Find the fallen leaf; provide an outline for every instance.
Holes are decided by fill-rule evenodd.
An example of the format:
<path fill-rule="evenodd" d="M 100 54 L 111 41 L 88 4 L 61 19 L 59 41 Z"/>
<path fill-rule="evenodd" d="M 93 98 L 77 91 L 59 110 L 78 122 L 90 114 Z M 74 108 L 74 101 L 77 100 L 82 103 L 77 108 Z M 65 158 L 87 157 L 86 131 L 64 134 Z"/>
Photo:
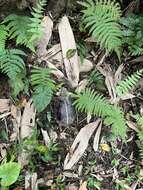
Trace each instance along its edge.
<path fill-rule="evenodd" d="M 79 93 L 84 90 L 88 83 L 88 80 L 87 79 L 83 79 L 82 82 L 81 80 L 76 89 L 77 94 L 78 93 Z"/>
<path fill-rule="evenodd" d="M 92 70 L 93 68 L 93 64 L 90 60 L 86 59 L 83 59 L 83 63 L 81 64 L 79 59 L 79 68 L 80 72 L 88 72 Z"/>
<path fill-rule="evenodd" d="M 79 189 L 80 190 L 87 190 L 87 182 L 85 180 L 81 185 Z"/>
<path fill-rule="evenodd" d="M 25 106 L 22 117 L 21 121 L 20 130 L 20 139 L 21 141 L 25 139 L 30 139 L 32 137 L 34 130 L 35 125 L 35 121 L 36 111 L 34 107 L 31 99 L 30 99 Z M 22 167 L 28 164 L 29 160 L 28 158 L 29 158 L 31 154 L 31 149 L 32 151 L 33 147 L 32 145 L 27 145 L 26 148 L 22 149 L 22 150 L 18 157 L 18 161 L 19 161 Z"/>
<path fill-rule="evenodd" d="M 25 178 L 25 190 L 30 190 L 28 189 L 33 190 L 38 190 L 37 181 L 37 173 L 35 173 L 31 174 L 27 172 Z"/>
<path fill-rule="evenodd" d="M 95 152 L 98 151 L 99 143 L 100 136 L 101 132 L 102 122 L 101 122 L 97 129 L 96 133 L 95 134 L 93 145 L 93 148 Z"/>
<path fill-rule="evenodd" d="M 52 34 L 53 26 L 53 22 L 49 16 L 44 16 L 43 20 L 42 21 L 43 30 L 43 34 L 41 38 L 36 42 L 36 55 L 39 57 L 46 55 L 47 51 L 47 44 L 48 44 Z"/>
<path fill-rule="evenodd" d="M 31 137 L 33 133 L 33 129 L 35 125 L 35 119 L 36 111 L 33 104 L 31 99 L 30 99 L 25 106 L 22 117 L 21 123 L 21 127 L 20 138 L 22 139 L 26 138 L 30 138 Z"/>
<path fill-rule="evenodd" d="M 109 145 L 107 144 L 100 144 L 100 147 L 102 151 L 106 152 L 110 152 L 111 149 Z"/>
<path fill-rule="evenodd" d="M 8 111 L 9 111 L 11 106 L 10 105 L 10 99 L 0 99 L 0 112 L 2 113 Z"/>
<path fill-rule="evenodd" d="M 96 120 L 96 121 L 89 124 L 82 128 L 75 139 L 70 149 L 70 151 L 67 155 L 64 162 L 64 170 L 67 170 L 72 168 L 79 160 L 84 153 L 88 145 L 89 140 L 94 132 L 95 130 L 98 126 L 101 120 L 99 119 Z"/>
<path fill-rule="evenodd" d="M 62 51 L 64 61 L 64 65 L 67 77 L 72 88 L 73 86 L 73 88 L 77 87 L 79 79 L 79 65 L 77 52 L 76 47 L 76 45 L 73 33 L 67 16 L 64 16 L 61 20 L 60 24 L 59 22 L 59 28 L 58 26 L 59 32 L 60 40 Z M 70 49 L 75 50 L 75 51 L 72 57 L 67 58 L 67 53 Z"/>

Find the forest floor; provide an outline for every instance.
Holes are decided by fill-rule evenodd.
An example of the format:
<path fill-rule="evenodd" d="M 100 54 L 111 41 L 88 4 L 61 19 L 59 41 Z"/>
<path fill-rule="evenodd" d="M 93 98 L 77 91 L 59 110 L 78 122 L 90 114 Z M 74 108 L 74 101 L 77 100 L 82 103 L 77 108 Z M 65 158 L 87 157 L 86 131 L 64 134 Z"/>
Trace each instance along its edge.
<path fill-rule="evenodd" d="M 8 82 L 8 77 L 0 72 L 0 160 L 2 164 L 4 160 L 18 160 L 22 166 L 20 174 L 16 182 L 8 188 L 12 190 L 88 190 L 143 190 L 143 161 L 140 155 L 143 154 L 143 147 L 141 153 L 138 135 L 139 128 L 136 122 L 135 115 L 142 114 L 143 104 L 143 87 L 141 78 L 134 89 L 127 96 L 120 100 L 116 100 L 122 109 L 126 120 L 127 128 L 125 141 L 113 135 L 111 131 L 111 127 L 104 124 L 101 118 L 87 114 L 77 110 L 73 104 L 75 96 L 72 94 L 79 92 L 87 86 L 97 91 L 113 104 L 117 104 L 114 101 L 114 84 L 117 83 L 118 78 L 124 78 L 132 74 L 142 68 L 143 56 L 131 56 L 126 48 L 124 48 L 120 62 L 116 55 L 106 53 L 105 50 L 100 48 L 95 39 L 89 36 L 88 32 L 84 30 L 81 23 L 82 15 L 80 5 L 72 1 L 67 4 L 63 0 L 55 2 L 49 1 L 45 9 L 46 20 L 45 35 L 41 41 L 39 51 L 34 55 L 23 47 L 27 54 L 25 61 L 27 71 L 29 72 L 32 66 L 37 65 L 44 68 L 49 67 L 54 68 L 52 77 L 58 87 L 49 105 L 42 111 L 38 112 L 33 105 L 31 98 L 33 89 L 30 85 L 28 93 L 22 92 L 14 100 L 11 94 L 11 88 Z M 141 3 L 138 7 L 132 6 L 134 1 L 121 3 L 123 15 L 127 15 L 130 12 L 141 13 Z M 14 12 L 15 9 L 17 13 L 29 15 L 29 7 L 20 10 L 12 7 L 7 11 L 4 4 L 0 14 L 1 19 Z M 39 57 L 40 51 L 46 51 L 45 56 Z M 10 40 L 10 47 L 16 46 L 12 39 Z M 71 70 L 69 59 L 73 61 L 74 65 Z M 75 52 L 75 41 L 77 45 L 78 57 Z M 44 102 L 43 96 L 36 103 Z M 66 60 L 69 64 L 66 68 L 65 64 Z M 77 62 L 81 62 L 79 67 Z M 65 53 L 65 46 L 67 49 Z M 27 78 L 29 79 L 28 73 Z"/>

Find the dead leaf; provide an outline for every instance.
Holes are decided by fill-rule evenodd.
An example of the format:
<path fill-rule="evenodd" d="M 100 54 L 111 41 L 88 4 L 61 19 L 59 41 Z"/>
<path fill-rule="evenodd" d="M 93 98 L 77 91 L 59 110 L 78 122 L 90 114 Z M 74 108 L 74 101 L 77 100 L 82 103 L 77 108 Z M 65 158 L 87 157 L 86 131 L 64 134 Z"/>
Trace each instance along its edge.
<path fill-rule="evenodd" d="M 114 82 L 115 86 L 121 81 L 122 75 L 122 71 L 124 67 L 124 65 L 123 64 L 119 65 L 119 66 L 116 71 L 114 77 L 115 81 Z"/>
<path fill-rule="evenodd" d="M 80 60 L 79 60 L 79 70 L 80 70 L 80 72 L 88 72 L 91 71 L 93 69 L 93 63 L 90 60 L 86 59 L 84 59 L 82 64 L 80 63 Z M 80 59 L 80 58 L 79 58 Z"/>
<path fill-rule="evenodd" d="M 53 22 L 49 16 L 44 16 L 43 20 L 42 21 L 43 30 L 43 34 L 41 38 L 41 39 L 38 40 L 38 42 L 36 42 L 36 53 L 38 57 L 40 57 L 44 55 L 46 55 L 47 51 L 47 44 L 48 44 L 52 34 L 53 26 Z"/>
<path fill-rule="evenodd" d="M 106 152 L 110 152 L 111 149 L 109 145 L 107 144 L 100 144 L 100 147 L 102 151 Z"/>
<path fill-rule="evenodd" d="M 77 94 L 78 93 L 79 93 L 84 90 L 88 83 L 88 80 L 87 79 L 83 79 L 82 82 L 81 80 L 76 89 Z"/>
<path fill-rule="evenodd" d="M 46 146 L 50 146 L 49 145 L 51 141 L 49 136 L 46 130 L 44 130 L 41 128 L 42 135 Z"/>
<path fill-rule="evenodd" d="M 9 111 L 11 106 L 10 105 L 10 99 L 0 99 L 0 112 L 2 113 L 8 111 Z"/>
<path fill-rule="evenodd" d="M 31 174 L 27 172 L 25 178 L 25 190 L 30 190 L 28 189 L 33 190 L 38 190 L 37 181 L 37 173 L 35 173 Z"/>
<path fill-rule="evenodd" d="M 84 153 L 88 145 L 89 140 L 95 130 L 98 126 L 101 120 L 99 119 L 96 120 L 96 121 L 89 124 L 82 128 L 75 139 L 71 147 L 70 152 L 71 153 L 68 153 L 65 159 L 64 164 L 64 170 L 67 170 L 72 168 L 79 160 Z"/>
<path fill-rule="evenodd" d="M 21 123 L 21 127 L 20 138 L 22 139 L 26 138 L 30 138 L 31 137 L 33 133 L 33 129 L 35 125 L 35 119 L 36 111 L 34 107 L 31 99 L 30 99 L 25 106 L 24 111 L 22 117 Z"/>
<path fill-rule="evenodd" d="M 54 65 L 50 62 L 46 60 L 47 64 L 48 67 L 54 69 L 50 72 L 54 73 L 52 74 L 56 76 L 58 80 L 60 80 L 66 77 L 64 75 L 59 69 L 57 69 L 55 65 Z"/>
<path fill-rule="evenodd" d="M 67 185 L 65 190 L 78 190 L 79 188 L 74 184 L 71 184 Z"/>
<path fill-rule="evenodd" d="M 85 180 L 81 185 L 79 189 L 80 190 L 87 190 L 87 182 Z"/>
<path fill-rule="evenodd" d="M 132 129 L 138 133 L 139 131 L 138 126 L 136 125 L 137 124 L 131 121 L 127 121 L 126 124 L 127 122 L 128 127 Z"/>
<path fill-rule="evenodd" d="M 21 126 L 20 130 L 21 128 L 20 135 L 20 140 L 22 140 L 26 138 L 28 139 L 32 137 L 34 130 L 35 125 L 35 121 L 36 111 L 34 107 L 31 99 L 30 99 L 25 106 L 21 121 L 21 125 L 19 126 Z M 18 157 L 18 161 L 19 161 L 22 167 L 28 164 L 30 155 L 31 155 L 31 151 L 29 151 L 33 149 L 33 146 L 31 145 L 27 145 L 27 147 L 23 149 L 21 153 L 20 153 Z"/>
<path fill-rule="evenodd" d="M 71 86 L 71 87 L 75 88 L 78 84 L 79 78 L 79 65 L 77 52 L 76 47 L 76 45 L 73 33 L 67 16 L 64 16 L 61 20 L 60 24 L 59 22 L 59 28 L 58 26 L 59 32 L 60 40 L 62 51 L 64 62 L 65 69 L 67 77 Z M 75 50 L 75 52 L 73 56 L 69 58 L 66 57 L 67 53 L 70 49 Z"/>
<path fill-rule="evenodd" d="M 96 133 L 95 134 L 93 145 L 93 148 L 95 152 L 98 151 L 99 143 L 100 136 L 101 132 L 102 122 L 101 122 L 97 129 Z"/>

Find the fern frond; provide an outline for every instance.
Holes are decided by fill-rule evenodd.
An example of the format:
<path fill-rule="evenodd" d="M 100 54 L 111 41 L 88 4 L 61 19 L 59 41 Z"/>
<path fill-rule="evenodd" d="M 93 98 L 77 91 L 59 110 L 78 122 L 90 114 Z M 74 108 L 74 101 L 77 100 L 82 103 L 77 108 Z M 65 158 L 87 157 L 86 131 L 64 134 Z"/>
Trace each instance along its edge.
<path fill-rule="evenodd" d="M 13 92 L 13 96 L 16 97 L 20 91 L 22 91 L 24 87 L 23 79 L 25 75 L 25 65 L 23 60 L 22 57 L 26 55 L 23 51 L 16 49 L 12 49 L 8 50 L 8 49 L 0 53 L 0 70 L 8 76 L 10 80 L 9 81 L 11 88 L 12 86 Z"/>
<path fill-rule="evenodd" d="M 34 92 L 32 96 L 33 100 L 33 102 L 38 112 L 39 112 L 43 111 L 50 102 L 52 98 L 54 92 L 56 88 L 55 81 L 51 79 L 51 69 L 47 68 L 34 67 L 31 72 L 31 83 L 33 87 L 34 85 Z"/>
<path fill-rule="evenodd" d="M 5 43 L 8 36 L 8 33 L 6 27 L 4 25 L 0 25 L 0 52 L 5 50 Z"/>
<path fill-rule="evenodd" d="M 9 31 L 10 39 L 16 39 L 16 44 L 24 45 L 29 48 L 33 51 L 34 49 L 33 45 L 30 41 L 31 35 L 28 31 L 29 30 L 30 18 L 31 17 L 25 16 L 21 16 L 13 14 L 8 15 L 4 20 L 3 23 L 6 23 L 7 25 L 7 27 Z"/>
<path fill-rule="evenodd" d="M 91 83 L 95 83 L 95 85 L 103 85 L 104 83 L 104 79 L 102 74 L 96 69 L 94 69 L 91 73 L 89 77 L 89 82 L 88 82 L 90 86 Z"/>
<path fill-rule="evenodd" d="M 105 124 L 110 125 L 112 125 L 112 132 L 118 136 L 118 135 L 123 139 L 125 139 L 126 131 L 126 126 L 123 114 L 121 110 L 119 108 L 109 104 L 109 103 L 103 96 L 98 94 L 93 90 L 87 88 L 80 94 L 78 94 L 74 97 L 78 98 L 73 103 L 75 106 L 79 111 L 87 113 L 87 114 L 96 115 L 100 117 L 104 118 Z"/>
<path fill-rule="evenodd" d="M 102 48 L 104 48 L 109 52 L 115 51 L 119 58 L 120 56 L 120 51 L 122 43 L 122 33 L 120 27 L 120 26 L 117 22 L 121 15 L 121 12 L 119 4 L 114 1 L 108 0 L 97 0 L 96 3 L 96 4 L 91 0 L 86 0 L 86 2 L 79 4 L 82 4 L 85 8 L 82 12 L 84 13 L 83 20 L 83 21 L 85 24 L 85 28 L 89 28 L 89 33 L 95 38 Z"/>
<path fill-rule="evenodd" d="M 43 28 L 41 24 L 41 20 L 42 22 L 44 8 L 42 8 L 46 5 L 47 1 L 48 0 L 39 0 L 39 3 L 38 3 L 36 8 L 33 8 L 33 11 L 31 13 L 33 17 L 31 18 L 30 19 L 31 23 L 29 24 L 29 28 L 28 32 L 32 33 L 33 34 L 30 40 L 32 43 L 35 39 L 39 39 L 42 36 L 43 32 Z"/>
<path fill-rule="evenodd" d="M 14 49 L 9 49 L 11 50 L 6 50 L 0 53 L 0 69 L 1 69 L 3 73 L 7 74 L 9 78 L 14 78 L 17 74 L 21 73 L 25 69 L 25 65 L 23 59 L 22 60 L 21 56 L 25 56 L 26 55 L 22 50 Z"/>
<path fill-rule="evenodd" d="M 122 96 L 126 94 L 132 89 L 136 86 L 137 83 L 140 79 L 142 77 L 143 69 L 140 70 L 135 73 L 134 73 L 130 76 L 129 76 L 124 80 L 120 81 L 117 87 L 116 88 L 116 92 L 118 96 Z"/>
<path fill-rule="evenodd" d="M 54 89 L 55 87 L 55 81 L 50 78 L 51 72 L 52 70 L 48 68 L 46 68 L 34 67 L 31 72 L 32 76 L 31 74 L 31 82 L 33 86 L 43 85 L 44 86 L 49 86 L 49 87 Z"/>

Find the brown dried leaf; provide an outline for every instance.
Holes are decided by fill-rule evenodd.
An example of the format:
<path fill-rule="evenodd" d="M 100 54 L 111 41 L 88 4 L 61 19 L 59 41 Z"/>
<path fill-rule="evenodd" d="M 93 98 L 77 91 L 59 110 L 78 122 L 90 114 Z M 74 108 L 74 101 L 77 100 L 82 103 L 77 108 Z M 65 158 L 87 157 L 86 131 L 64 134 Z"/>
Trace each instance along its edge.
<path fill-rule="evenodd" d="M 99 119 L 95 120 L 97 121 L 91 123 L 87 125 L 83 128 L 80 131 L 74 141 L 71 147 L 70 151 L 67 155 L 64 162 L 64 170 L 67 170 L 72 168 L 79 160 L 84 153 L 88 145 L 89 140 L 95 130 L 98 126 L 101 120 Z"/>
<path fill-rule="evenodd" d="M 93 148 L 95 152 L 98 151 L 99 143 L 100 136 L 101 132 L 102 122 L 101 122 L 97 129 L 96 133 L 95 134 L 93 145 Z"/>
<path fill-rule="evenodd" d="M 79 65 L 77 52 L 76 47 L 76 45 L 73 33 L 67 16 L 64 16 L 61 20 L 60 24 L 59 22 L 59 28 L 58 26 L 62 51 L 64 62 L 65 69 L 67 77 L 71 86 L 71 87 L 75 88 L 78 84 L 79 78 Z M 73 56 L 67 58 L 67 52 L 71 50 L 75 50 L 75 52 Z"/>
<path fill-rule="evenodd" d="M 36 48 L 37 46 L 36 53 L 38 57 L 40 57 L 44 55 L 46 55 L 47 51 L 47 44 L 48 44 L 52 34 L 53 26 L 53 22 L 49 16 L 45 16 L 42 21 L 43 31 L 44 32 L 42 38 L 36 42 Z"/>
<path fill-rule="evenodd" d="M 80 72 L 88 72 L 92 70 L 93 68 L 93 63 L 87 59 L 84 59 L 82 64 L 80 63 L 80 59 L 79 61 L 80 65 L 79 63 L 79 68 Z"/>

